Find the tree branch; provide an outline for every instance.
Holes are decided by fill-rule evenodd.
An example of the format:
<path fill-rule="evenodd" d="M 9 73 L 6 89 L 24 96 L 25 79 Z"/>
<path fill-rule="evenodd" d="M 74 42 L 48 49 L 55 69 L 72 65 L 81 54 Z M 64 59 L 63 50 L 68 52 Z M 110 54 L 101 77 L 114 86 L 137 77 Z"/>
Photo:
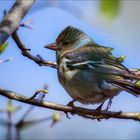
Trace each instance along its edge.
<path fill-rule="evenodd" d="M 36 0 L 17 0 L 8 13 L 0 24 L 0 46 L 15 32 L 18 28 L 21 21 L 28 11 L 35 1 Z"/>
<path fill-rule="evenodd" d="M 28 52 L 31 51 L 30 49 L 26 48 L 18 36 L 17 32 L 16 32 L 12 34 L 12 37 L 15 42 L 17 46 L 21 51 L 23 56 L 24 56 L 32 60 L 41 66 L 44 65 L 45 66 L 49 66 L 53 68 L 57 68 L 57 64 L 54 62 L 50 62 L 46 61 L 40 56 L 39 55 L 35 56 Z"/>
<path fill-rule="evenodd" d="M 129 119 L 133 120 L 140 121 L 140 112 L 126 112 L 128 113 L 120 112 L 105 111 L 101 111 L 101 113 L 98 112 L 98 111 L 91 109 L 82 108 L 78 107 L 74 107 L 62 105 L 45 101 L 41 101 L 36 99 L 29 100 L 29 98 L 18 93 L 8 90 L 0 88 L 0 95 L 5 96 L 5 97 L 10 99 L 17 100 L 17 101 L 29 104 L 36 106 L 43 107 L 43 108 L 47 108 L 60 111 L 67 113 L 69 113 L 76 114 L 85 118 L 92 119 L 107 119 L 112 118 L 125 119 Z"/>

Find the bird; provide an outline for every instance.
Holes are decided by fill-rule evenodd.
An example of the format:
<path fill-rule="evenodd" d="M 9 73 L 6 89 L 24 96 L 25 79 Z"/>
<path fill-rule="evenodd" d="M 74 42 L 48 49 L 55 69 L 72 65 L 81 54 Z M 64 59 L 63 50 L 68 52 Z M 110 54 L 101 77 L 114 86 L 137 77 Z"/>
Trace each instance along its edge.
<path fill-rule="evenodd" d="M 48 44 L 48 45 L 44 47 L 56 51 L 56 58 L 58 67 L 57 72 L 59 81 L 68 94 L 71 96 L 72 100 L 68 105 L 73 105 L 74 102 L 77 101 L 83 104 L 101 104 L 97 108 L 97 110 L 101 110 L 104 103 L 108 99 L 108 103 L 106 109 L 109 110 L 111 106 L 113 98 L 123 91 L 125 91 L 139 98 L 140 92 L 140 85 L 136 85 L 136 81 L 140 80 L 140 78 L 133 72 L 124 66 L 122 61 L 120 61 L 119 57 L 115 57 L 112 53 L 113 48 L 97 44 L 94 40 L 85 33 L 79 29 L 71 26 L 68 26 L 60 33 L 56 39 L 55 43 Z"/>

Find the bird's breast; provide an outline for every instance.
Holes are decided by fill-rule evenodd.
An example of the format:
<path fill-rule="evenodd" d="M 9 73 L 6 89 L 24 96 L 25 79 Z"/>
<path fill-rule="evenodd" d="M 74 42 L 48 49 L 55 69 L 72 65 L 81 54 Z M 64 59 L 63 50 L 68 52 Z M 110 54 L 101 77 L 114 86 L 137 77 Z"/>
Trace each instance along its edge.
<path fill-rule="evenodd" d="M 102 93 L 103 92 L 102 90 L 98 85 L 96 80 L 92 72 L 87 71 L 78 69 L 72 69 L 72 70 L 67 67 L 66 62 L 67 61 L 66 59 L 62 59 L 60 65 L 59 63 L 58 72 L 58 77 L 60 82 L 63 86 L 64 88 L 73 99 L 76 99 L 83 103 L 87 104 L 91 103 L 95 103 L 100 102 L 103 100 L 104 96 Z"/>

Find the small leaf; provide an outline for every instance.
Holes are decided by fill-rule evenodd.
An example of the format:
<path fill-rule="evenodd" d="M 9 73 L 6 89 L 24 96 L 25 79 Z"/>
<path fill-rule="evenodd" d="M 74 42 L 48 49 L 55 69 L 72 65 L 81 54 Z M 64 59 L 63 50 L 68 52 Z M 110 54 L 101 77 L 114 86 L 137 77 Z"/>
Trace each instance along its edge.
<path fill-rule="evenodd" d="M 5 50 L 8 45 L 8 42 L 6 42 L 0 46 L 0 54 L 2 54 Z"/>
<path fill-rule="evenodd" d="M 13 105 L 12 100 L 10 100 L 8 101 L 7 110 L 8 112 L 12 113 L 16 112 L 22 108 L 20 106 L 16 107 Z"/>
<path fill-rule="evenodd" d="M 40 90 L 40 91 L 46 94 L 48 93 L 48 90 L 45 90 L 44 89 Z"/>
<path fill-rule="evenodd" d="M 100 0 L 100 10 L 103 16 L 104 14 L 105 17 L 110 19 L 111 17 L 111 19 L 117 16 L 119 12 L 120 8 L 120 0 Z"/>
<path fill-rule="evenodd" d="M 52 119 L 53 119 L 51 124 L 50 127 L 54 126 L 59 120 L 60 122 L 60 114 L 58 112 L 54 112 Z"/>
<path fill-rule="evenodd" d="M 121 56 L 117 58 L 117 61 L 121 63 L 123 63 L 126 58 L 126 56 Z"/>
<path fill-rule="evenodd" d="M 54 112 L 53 117 L 53 121 L 56 122 L 60 120 L 60 116 L 58 112 Z"/>
<path fill-rule="evenodd" d="M 7 111 L 12 113 L 14 109 L 12 102 L 12 100 L 8 100 L 7 109 Z"/>

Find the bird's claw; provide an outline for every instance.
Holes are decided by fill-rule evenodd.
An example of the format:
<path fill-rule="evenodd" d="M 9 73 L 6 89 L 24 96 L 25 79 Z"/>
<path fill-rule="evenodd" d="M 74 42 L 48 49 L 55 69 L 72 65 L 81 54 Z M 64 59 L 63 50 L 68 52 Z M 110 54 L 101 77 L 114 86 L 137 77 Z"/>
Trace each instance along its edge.
<path fill-rule="evenodd" d="M 67 118 L 70 119 L 71 119 L 71 118 L 68 113 L 69 112 L 65 112 Z"/>
<path fill-rule="evenodd" d="M 70 119 L 73 117 L 70 117 L 68 112 L 63 112 L 65 113 L 67 118 Z M 71 112 L 70 114 L 73 116 L 76 114 Z"/>

